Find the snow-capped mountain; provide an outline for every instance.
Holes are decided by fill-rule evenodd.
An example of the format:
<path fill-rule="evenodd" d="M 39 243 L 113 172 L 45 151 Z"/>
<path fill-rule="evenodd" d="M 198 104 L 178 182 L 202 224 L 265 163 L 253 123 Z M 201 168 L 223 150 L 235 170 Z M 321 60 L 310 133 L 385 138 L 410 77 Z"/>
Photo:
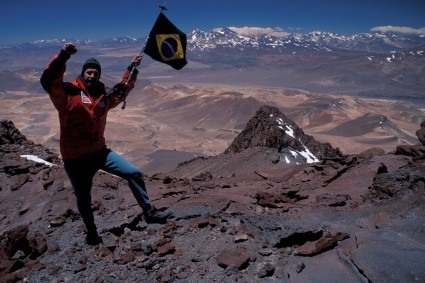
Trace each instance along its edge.
<path fill-rule="evenodd" d="M 416 46 L 420 45 L 425 43 L 425 37 L 411 34 L 391 33 L 381 33 L 377 32 L 369 33 L 361 33 L 353 35 L 342 35 L 335 33 L 316 31 L 309 33 L 300 35 L 303 40 L 308 41 L 310 40 L 330 47 L 351 50 L 374 52 L 380 52 L 399 51 Z"/>
<path fill-rule="evenodd" d="M 381 63 L 391 63 L 404 62 L 412 60 L 416 60 L 420 58 L 425 58 L 425 45 L 421 46 L 419 46 L 408 50 L 396 52 L 397 51 L 393 51 L 386 54 L 373 55 L 367 56 L 367 59 L 372 62 L 377 61 Z"/>
<path fill-rule="evenodd" d="M 272 35 L 268 33 L 260 34 L 246 34 L 238 33 L 228 28 L 220 28 L 207 32 L 200 30 L 195 30 L 188 33 L 188 49 L 194 51 L 210 51 L 217 49 L 230 48 L 247 51 L 251 49 L 269 51 L 294 53 L 295 52 L 331 52 L 354 51 L 381 53 L 393 51 L 400 51 L 420 45 L 425 44 L 425 37 L 416 35 L 411 35 L 392 33 L 364 33 L 353 35 L 341 35 L 336 33 L 316 31 L 304 34 L 298 33 L 293 33 L 282 36 Z"/>
<path fill-rule="evenodd" d="M 280 158 L 287 164 L 299 164 L 319 162 L 322 158 L 337 157 L 342 155 L 339 149 L 335 149 L 328 143 L 322 143 L 315 140 L 312 136 L 306 135 L 302 129 L 292 120 L 287 117 L 277 108 L 272 106 L 264 105 L 256 112 L 254 117 L 249 120 L 244 130 L 240 132 L 237 136 L 225 151 L 225 154 L 241 152 L 248 148 L 257 147 L 276 148 L 280 154 Z"/>
<path fill-rule="evenodd" d="M 88 39 L 71 39 L 63 38 L 61 39 L 54 39 L 42 40 L 38 40 L 28 43 L 38 47 L 49 46 L 54 46 L 61 45 L 67 42 L 76 42 L 74 43 L 80 46 L 86 46 L 91 44 L 95 42 L 95 41 Z"/>
<path fill-rule="evenodd" d="M 315 31 L 308 33 L 288 33 L 269 28 L 238 28 L 231 27 L 227 28 L 217 28 L 207 32 L 202 30 L 196 29 L 187 33 L 188 51 L 199 52 L 207 51 L 212 52 L 219 50 L 252 52 L 272 52 L 293 54 L 297 52 L 305 53 L 358 52 L 387 53 L 393 51 L 402 51 L 422 45 L 425 45 L 425 36 L 413 34 L 389 33 L 371 32 L 373 33 L 363 33 L 351 35 L 345 35 L 329 32 Z M 0 46 L 0 49 L 16 47 L 23 48 L 50 46 L 59 46 L 68 41 L 72 41 L 81 46 L 87 46 L 108 47 L 134 45 L 134 44 L 143 45 L 145 41 L 145 37 L 137 38 L 125 36 L 102 40 L 78 39 L 61 39 L 39 40 L 12 46 L 8 45 Z"/>
<path fill-rule="evenodd" d="M 136 44 L 143 45 L 144 39 L 127 36 L 122 36 L 113 38 L 101 40 L 82 39 L 68 38 L 42 39 L 20 44 L 14 45 L 0 45 L 0 49 L 20 48 L 19 49 L 30 48 L 37 47 L 35 48 L 50 47 L 54 47 L 61 46 L 67 42 L 72 42 L 79 46 L 86 46 L 109 47 L 113 47 L 133 45 Z"/>
<path fill-rule="evenodd" d="M 199 30 L 195 30 L 188 33 L 188 49 L 192 51 L 212 51 L 216 49 L 233 49 L 236 51 L 261 51 L 270 52 L 270 51 L 279 53 L 286 52 L 291 52 L 289 53 L 311 50 L 322 52 L 332 51 L 328 47 L 324 45 L 311 40 L 306 40 L 297 34 L 291 34 L 285 37 L 280 37 L 267 34 L 248 35 L 238 33 L 228 28 L 217 28 L 210 32 L 206 32 Z"/>

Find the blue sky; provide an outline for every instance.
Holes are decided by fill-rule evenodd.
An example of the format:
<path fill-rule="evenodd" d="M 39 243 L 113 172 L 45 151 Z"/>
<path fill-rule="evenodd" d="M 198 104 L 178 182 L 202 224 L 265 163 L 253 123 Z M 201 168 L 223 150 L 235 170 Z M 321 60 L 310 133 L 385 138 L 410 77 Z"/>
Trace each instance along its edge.
<path fill-rule="evenodd" d="M 392 30 L 421 32 L 425 35 L 425 0 L 295 0 L 289 1 L 277 0 L 170 0 L 166 2 L 168 9 L 165 13 L 170 20 L 183 31 L 187 32 L 196 28 L 206 31 L 219 27 L 250 27 L 273 28 L 289 32 L 308 32 L 317 30 L 349 34 L 379 30 Z M 90 1 L 74 0 L 70 1 L 34 0 L 10 0 L 0 2 L 0 44 L 10 44 L 26 42 L 42 39 L 65 38 L 92 39 L 104 39 L 117 36 L 145 37 L 150 30 L 159 12 L 158 5 L 162 5 L 165 1 L 149 0 L 128 0 L 114 1 L 94 0 Z"/>

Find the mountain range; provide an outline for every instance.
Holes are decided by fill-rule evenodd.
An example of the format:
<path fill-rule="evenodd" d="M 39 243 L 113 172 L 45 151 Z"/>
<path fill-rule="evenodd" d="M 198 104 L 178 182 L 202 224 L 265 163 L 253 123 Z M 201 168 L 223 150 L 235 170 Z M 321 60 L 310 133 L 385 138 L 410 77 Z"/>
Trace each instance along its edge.
<path fill-rule="evenodd" d="M 191 31 L 188 35 L 189 48 L 192 50 L 210 50 L 216 48 L 224 48 L 229 47 L 244 50 L 254 49 L 259 50 L 265 50 L 277 53 L 312 52 L 310 53 L 325 52 L 323 53 L 334 52 L 351 51 L 383 53 L 393 51 L 399 51 L 425 44 L 425 37 L 421 37 L 416 35 L 410 35 L 391 33 L 364 33 L 353 35 L 342 35 L 334 33 L 317 31 L 303 34 L 299 33 L 295 33 L 282 36 L 278 36 L 266 34 L 254 34 L 256 35 L 238 33 L 228 28 L 219 28 L 208 32 L 197 30 Z"/>
<path fill-rule="evenodd" d="M 425 44 L 425 36 L 414 34 L 390 33 L 375 32 L 369 33 L 362 33 L 351 35 L 346 35 L 330 32 L 315 31 L 308 33 L 293 33 L 278 35 L 275 33 L 257 33 L 249 32 L 253 29 L 247 28 L 242 32 L 234 28 L 217 28 L 210 31 L 203 31 L 198 28 L 187 33 L 188 41 L 188 50 L 195 52 L 226 48 L 248 51 L 253 50 L 265 52 L 281 53 L 306 52 L 345 52 L 350 51 L 380 53 L 387 53 L 393 51 L 402 51 Z M 60 46 L 64 43 L 70 41 L 74 42 L 80 46 L 92 46 L 105 47 L 131 45 L 144 45 L 145 37 L 138 38 L 127 36 L 122 36 L 113 38 L 101 40 L 81 39 L 43 39 L 30 42 L 12 45 L 0 45 L 0 49 Z"/>
<path fill-rule="evenodd" d="M 414 34 L 390 33 L 363 33 L 352 35 L 343 35 L 335 33 L 316 31 L 304 34 L 298 33 L 279 35 L 272 33 L 252 33 L 253 29 L 218 28 L 208 32 L 197 29 L 187 33 L 187 56 L 189 63 L 183 70 L 177 72 L 156 64 L 149 58 L 144 59 L 144 67 L 154 81 L 190 83 L 216 83 L 232 85 L 247 85 L 279 87 L 302 89 L 309 91 L 342 94 L 377 98 L 402 100 L 423 106 L 423 93 L 425 93 L 425 37 Z M 68 41 L 74 42 L 89 56 L 103 56 L 102 60 L 110 60 L 107 64 L 110 69 L 118 69 L 119 57 L 139 53 L 146 39 L 124 36 L 105 40 L 75 39 L 60 39 L 42 40 L 14 45 L 0 45 L 1 78 L 9 85 L 19 77 L 26 76 L 21 72 L 33 72 L 35 65 L 38 73 L 55 51 Z M 68 66 L 68 70 L 78 72 L 79 67 Z M 111 50 L 115 51 L 113 56 L 104 56 Z M 23 82 L 16 85 L 22 86 L 27 84 Z"/>

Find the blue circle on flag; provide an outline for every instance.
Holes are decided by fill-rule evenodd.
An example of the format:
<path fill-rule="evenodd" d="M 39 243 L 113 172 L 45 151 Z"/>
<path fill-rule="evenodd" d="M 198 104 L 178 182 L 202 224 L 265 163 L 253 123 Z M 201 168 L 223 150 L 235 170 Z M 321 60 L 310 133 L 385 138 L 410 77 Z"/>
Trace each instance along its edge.
<path fill-rule="evenodd" d="M 162 55 L 166 58 L 170 58 L 174 56 L 176 52 L 178 47 L 178 43 L 177 42 L 174 38 L 170 37 L 169 37 L 164 40 L 163 41 L 161 45 L 161 51 Z"/>

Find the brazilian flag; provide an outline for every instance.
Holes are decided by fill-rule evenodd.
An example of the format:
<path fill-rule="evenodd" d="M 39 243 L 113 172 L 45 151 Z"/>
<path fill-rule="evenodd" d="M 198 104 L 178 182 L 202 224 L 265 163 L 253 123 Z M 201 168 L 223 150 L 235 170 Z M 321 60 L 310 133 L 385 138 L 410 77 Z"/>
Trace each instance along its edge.
<path fill-rule="evenodd" d="M 144 53 L 148 55 L 155 60 L 169 65 L 175 69 L 179 70 L 187 64 L 186 57 L 186 51 L 187 39 L 186 34 L 182 32 L 161 12 L 158 17 L 149 35 L 144 51 Z"/>

